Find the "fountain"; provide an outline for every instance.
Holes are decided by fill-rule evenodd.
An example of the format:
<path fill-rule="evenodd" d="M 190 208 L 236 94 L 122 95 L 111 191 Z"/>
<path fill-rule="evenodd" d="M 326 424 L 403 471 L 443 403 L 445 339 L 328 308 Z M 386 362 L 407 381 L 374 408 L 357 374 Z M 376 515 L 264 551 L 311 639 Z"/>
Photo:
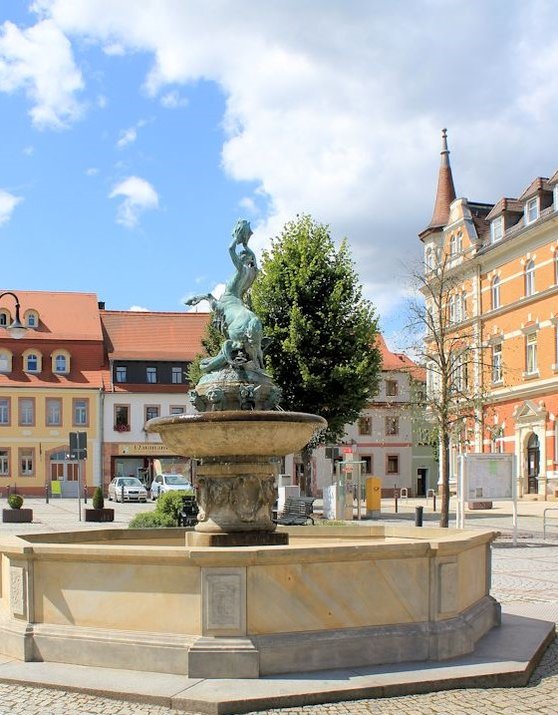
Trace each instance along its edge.
<path fill-rule="evenodd" d="M 472 652 L 478 640 L 500 621 L 500 606 L 490 595 L 490 547 L 497 533 L 382 526 L 276 528 L 270 517 L 275 496 L 274 479 L 282 456 L 300 449 L 327 423 L 319 416 L 279 410 L 280 389 L 264 371 L 262 355 L 266 341 L 258 318 L 241 299 L 256 276 L 255 254 L 248 248 L 249 224 L 238 222 L 229 251 L 236 270 L 219 301 L 210 295 L 193 297 L 190 305 L 207 298 L 226 338 L 218 354 L 201 361 L 202 376 L 190 397 L 200 414 L 160 418 L 147 422 L 146 430 L 158 433 L 171 451 L 198 459 L 197 486 L 201 520 L 195 529 L 125 530 L 113 529 L 13 537 L 0 540 L 0 651 L 14 658 L 183 674 L 193 678 L 256 678 L 267 675 L 423 660 L 441 660 Z"/>

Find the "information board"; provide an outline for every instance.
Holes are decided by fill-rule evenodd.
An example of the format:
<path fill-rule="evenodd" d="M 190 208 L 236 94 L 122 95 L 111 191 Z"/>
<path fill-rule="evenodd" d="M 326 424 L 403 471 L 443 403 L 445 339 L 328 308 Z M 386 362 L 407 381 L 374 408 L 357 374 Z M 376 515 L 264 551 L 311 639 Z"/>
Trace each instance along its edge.
<path fill-rule="evenodd" d="M 469 453 L 462 456 L 462 463 L 460 492 L 462 499 L 466 502 L 504 500 L 511 500 L 515 498 L 516 482 L 514 475 L 515 456 L 513 454 Z"/>

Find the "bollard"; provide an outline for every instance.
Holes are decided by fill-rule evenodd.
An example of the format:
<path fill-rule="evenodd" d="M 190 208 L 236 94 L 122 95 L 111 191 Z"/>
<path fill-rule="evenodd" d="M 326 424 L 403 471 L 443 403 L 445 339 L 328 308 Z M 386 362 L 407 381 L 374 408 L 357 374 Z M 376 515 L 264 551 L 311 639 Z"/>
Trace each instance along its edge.
<path fill-rule="evenodd" d="M 87 487 L 85 484 L 83 487 L 83 493 L 84 503 L 87 504 Z"/>
<path fill-rule="evenodd" d="M 48 504 L 49 502 L 49 486 L 47 483 L 45 486 L 45 503 Z"/>
<path fill-rule="evenodd" d="M 423 525 L 423 506 L 418 506 L 416 507 L 415 508 L 415 526 L 418 527 L 422 527 Z"/>
<path fill-rule="evenodd" d="M 436 512 L 436 495 L 434 492 L 433 497 L 433 511 Z"/>
<path fill-rule="evenodd" d="M 398 502 L 399 494 L 397 490 L 395 490 L 394 493 L 394 510 L 397 515 L 398 512 Z"/>

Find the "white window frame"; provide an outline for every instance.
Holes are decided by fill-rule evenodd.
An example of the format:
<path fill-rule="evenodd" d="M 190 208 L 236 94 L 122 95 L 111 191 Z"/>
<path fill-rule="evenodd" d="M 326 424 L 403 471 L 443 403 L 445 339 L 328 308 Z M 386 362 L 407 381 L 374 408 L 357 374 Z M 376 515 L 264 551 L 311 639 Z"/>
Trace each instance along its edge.
<path fill-rule="evenodd" d="M 491 283 L 491 306 L 493 310 L 497 309 L 501 307 L 500 296 L 500 280 L 499 276 L 494 276 Z"/>
<path fill-rule="evenodd" d="M 10 425 L 11 421 L 10 414 L 11 402 L 9 398 L 0 398 L 0 425 L 7 426 L 5 425 Z"/>
<path fill-rule="evenodd" d="M 536 221 L 539 217 L 539 199 L 537 196 L 526 201 L 524 210 L 525 224 L 527 225 L 531 224 Z"/>
<path fill-rule="evenodd" d="M 157 384 L 158 378 L 157 367 L 155 366 L 149 366 L 147 367 L 146 368 L 146 384 Z M 151 377 L 155 377 L 152 380 Z"/>
<path fill-rule="evenodd" d="M 504 233 L 504 225 L 503 216 L 499 216 L 492 221 L 490 226 L 491 236 L 491 243 L 495 243 L 503 239 Z"/>
<path fill-rule="evenodd" d="M 526 335 L 526 375 L 532 375 L 537 374 L 538 370 L 537 363 L 537 335 L 535 331 Z"/>
<path fill-rule="evenodd" d="M 115 382 L 119 384 L 128 382 L 127 381 L 127 366 L 116 366 L 115 369 Z M 123 374 L 124 379 L 120 379 Z"/>
<path fill-rule="evenodd" d="M 172 384 L 183 384 L 183 372 L 182 367 L 178 366 L 171 366 L 171 380 Z"/>
<path fill-rule="evenodd" d="M 503 381 L 502 351 L 502 343 L 498 343 L 492 346 L 492 383 L 499 383 Z"/>
<path fill-rule="evenodd" d="M 535 264 L 533 259 L 530 259 L 525 266 L 525 297 L 529 297 L 535 295 Z"/>
<path fill-rule="evenodd" d="M 66 374 L 68 371 L 68 359 L 66 355 L 62 353 L 59 353 L 54 356 L 54 372 L 57 374 Z M 62 365 L 62 369 L 60 368 L 59 361 L 63 361 Z"/>

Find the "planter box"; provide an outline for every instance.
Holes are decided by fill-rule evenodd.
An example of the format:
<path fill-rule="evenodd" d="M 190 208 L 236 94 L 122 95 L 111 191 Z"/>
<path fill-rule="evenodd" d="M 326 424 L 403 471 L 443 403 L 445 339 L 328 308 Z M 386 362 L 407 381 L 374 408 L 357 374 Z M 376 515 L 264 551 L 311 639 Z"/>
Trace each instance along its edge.
<path fill-rule="evenodd" d="M 85 516 L 85 522 L 110 522 L 114 521 L 114 509 L 110 508 L 94 509 L 96 508 L 87 508 L 84 510 Z"/>
<path fill-rule="evenodd" d="M 24 508 L 16 509 L 8 508 L 10 509 L 2 509 L 2 521 L 5 523 L 31 523 L 33 520 L 33 510 L 28 508 Z"/>

